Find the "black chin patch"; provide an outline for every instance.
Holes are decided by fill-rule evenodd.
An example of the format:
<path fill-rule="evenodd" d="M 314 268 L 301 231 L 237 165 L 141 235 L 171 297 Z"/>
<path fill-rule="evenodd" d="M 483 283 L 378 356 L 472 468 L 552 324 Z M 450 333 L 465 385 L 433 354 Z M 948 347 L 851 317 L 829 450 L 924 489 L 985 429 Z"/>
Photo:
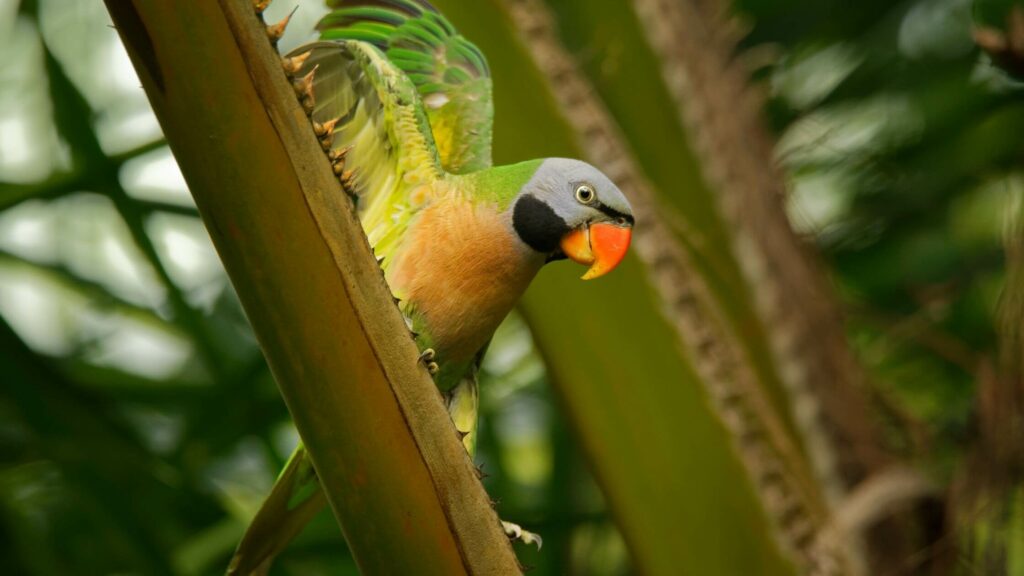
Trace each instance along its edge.
<path fill-rule="evenodd" d="M 557 215 L 550 206 L 530 195 L 524 195 L 515 204 L 513 214 L 513 226 L 520 238 L 533 249 L 544 254 L 550 254 L 558 250 L 561 239 L 570 229 L 566 222 Z"/>

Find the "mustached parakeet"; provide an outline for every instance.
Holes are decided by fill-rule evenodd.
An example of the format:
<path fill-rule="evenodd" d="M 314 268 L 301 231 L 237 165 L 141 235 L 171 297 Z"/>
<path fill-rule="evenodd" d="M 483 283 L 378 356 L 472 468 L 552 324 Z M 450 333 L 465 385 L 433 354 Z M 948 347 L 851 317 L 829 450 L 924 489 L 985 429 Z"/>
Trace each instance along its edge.
<path fill-rule="evenodd" d="M 347 192 L 355 196 L 363 226 L 389 284 L 448 405 L 449 412 L 471 455 L 474 450 L 478 399 L 476 374 L 481 358 L 495 330 L 545 263 L 566 257 L 589 267 L 583 279 L 595 278 L 613 269 L 623 258 L 630 242 L 633 220 L 630 205 L 617 187 L 597 169 L 579 160 L 548 158 L 492 168 L 491 147 L 493 105 L 488 65 L 482 53 L 425 0 L 327 0 L 332 10 L 319 24 L 321 40 L 292 51 L 295 77 L 311 79 L 309 93 L 313 121 L 331 132 L 330 154 Z M 300 443 L 243 538 L 229 567 L 228 574 L 261 573 L 327 502 L 308 457 Z"/>

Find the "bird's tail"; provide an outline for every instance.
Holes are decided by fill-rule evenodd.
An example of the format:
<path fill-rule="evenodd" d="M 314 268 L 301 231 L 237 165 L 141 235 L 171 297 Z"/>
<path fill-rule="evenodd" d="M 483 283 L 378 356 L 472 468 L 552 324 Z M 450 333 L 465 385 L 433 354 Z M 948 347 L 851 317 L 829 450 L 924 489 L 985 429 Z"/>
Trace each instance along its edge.
<path fill-rule="evenodd" d="M 228 576 L 257 576 L 266 574 L 274 557 L 288 545 L 326 504 L 326 498 L 304 447 L 300 443 L 278 478 L 269 495 L 250 524 L 236 550 L 227 570 Z"/>

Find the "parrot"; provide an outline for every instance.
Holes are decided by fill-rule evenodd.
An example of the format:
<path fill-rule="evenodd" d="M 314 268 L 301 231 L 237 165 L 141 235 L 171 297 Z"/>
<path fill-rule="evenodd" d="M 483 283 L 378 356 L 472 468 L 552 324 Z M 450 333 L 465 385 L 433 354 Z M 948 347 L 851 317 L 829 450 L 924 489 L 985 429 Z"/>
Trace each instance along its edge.
<path fill-rule="evenodd" d="M 320 40 L 298 47 L 282 60 L 301 100 L 345 190 L 355 200 L 360 221 L 426 365 L 444 399 L 453 422 L 471 456 L 475 449 L 479 392 L 477 380 L 480 362 L 496 329 L 545 263 L 568 258 L 587 267 L 582 279 L 598 278 L 614 269 L 626 255 L 634 222 L 631 206 L 619 188 L 598 169 L 578 159 L 548 158 L 492 166 L 493 99 L 490 70 L 484 55 L 426 0 L 328 0 L 329 13 L 319 22 Z M 228 574 L 265 573 L 273 560 L 327 502 L 311 461 L 300 442 L 243 537 L 229 565 Z M 509 537 L 540 544 L 539 537 L 511 523 L 502 522 Z"/>

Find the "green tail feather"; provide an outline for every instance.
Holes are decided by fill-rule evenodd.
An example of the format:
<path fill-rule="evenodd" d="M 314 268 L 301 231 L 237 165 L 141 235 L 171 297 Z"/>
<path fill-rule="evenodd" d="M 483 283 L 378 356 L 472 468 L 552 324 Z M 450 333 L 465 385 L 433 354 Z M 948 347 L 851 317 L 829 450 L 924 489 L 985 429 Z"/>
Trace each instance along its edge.
<path fill-rule="evenodd" d="M 230 576 L 245 576 L 266 574 L 274 557 L 288 545 L 326 504 L 326 498 L 304 448 L 300 443 L 291 457 L 275 483 L 270 494 L 257 513 L 238 546 L 227 571 Z"/>

